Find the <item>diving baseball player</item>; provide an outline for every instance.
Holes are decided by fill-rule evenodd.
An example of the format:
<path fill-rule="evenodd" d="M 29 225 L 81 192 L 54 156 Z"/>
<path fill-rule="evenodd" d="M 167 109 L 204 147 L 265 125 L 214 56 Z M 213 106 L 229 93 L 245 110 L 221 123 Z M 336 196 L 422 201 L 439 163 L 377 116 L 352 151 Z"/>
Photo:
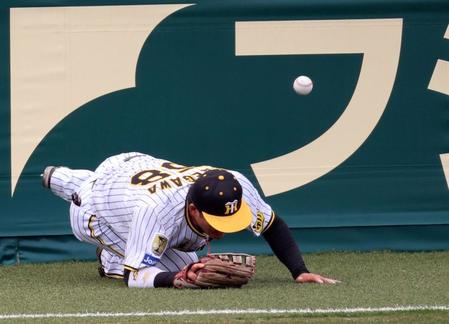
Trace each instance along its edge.
<path fill-rule="evenodd" d="M 188 280 L 195 281 L 199 269 L 204 266 L 198 262 L 196 251 L 203 249 L 212 240 L 219 239 L 225 234 L 247 229 L 255 235 L 264 237 L 277 257 L 288 269 L 296 282 L 334 283 L 338 281 L 308 272 L 299 249 L 284 221 L 272 211 L 271 207 L 265 203 L 253 185 L 240 173 L 208 166 L 188 167 L 140 153 L 132 152 L 113 156 L 104 161 L 94 172 L 87 170 L 73 170 L 66 167 L 47 167 L 44 171 L 42 180 L 44 187 L 50 188 L 53 193 L 70 203 L 70 221 L 73 233 L 79 240 L 97 245 L 98 256 L 101 264 L 101 274 L 110 277 L 123 278 L 128 287 L 173 287 L 183 269 Z"/>

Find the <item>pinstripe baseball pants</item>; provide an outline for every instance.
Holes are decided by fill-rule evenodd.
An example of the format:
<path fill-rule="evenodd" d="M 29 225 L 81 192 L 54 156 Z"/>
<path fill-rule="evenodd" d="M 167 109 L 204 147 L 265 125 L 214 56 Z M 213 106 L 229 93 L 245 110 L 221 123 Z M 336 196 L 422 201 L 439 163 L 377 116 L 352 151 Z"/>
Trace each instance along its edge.
<path fill-rule="evenodd" d="M 70 222 L 72 230 L 76 238 L 80 241 L 90 243 L 103 248 L 101 255 L 101 263 L 106 275 L 110 277 L 123 277 L 123 259 L 126 248 L 126 239 L 115 233 L 114 233 L 104 218 L 97 216 L 95 208 L 91 203 L 92 186 L 96 178 L 96 173 L 88 170 L 74 170 L 64 167 L 59 167 L 54 172 L 51 178 L 50 186 L 53 193 L 66 201 L 70 202 Z M 167 249 L 159 263 L 154 265 L 164 271 L 177 272 L 186 265 L 199 260 L 195 252 L 184 252 L 174 249 Z"/>

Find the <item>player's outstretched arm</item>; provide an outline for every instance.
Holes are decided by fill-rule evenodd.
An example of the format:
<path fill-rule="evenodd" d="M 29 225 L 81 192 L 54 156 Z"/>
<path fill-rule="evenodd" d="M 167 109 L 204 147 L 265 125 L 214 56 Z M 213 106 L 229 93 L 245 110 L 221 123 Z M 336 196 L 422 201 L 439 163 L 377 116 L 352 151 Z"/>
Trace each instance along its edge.
<path fill-rule="evenodd" d="M 333 279 L 327 278 L 317 274 L 310 273 L 305 264 L 300 251 L 294 239 L 290 230 L 285 222 L 277 215 L 271 226 L 263 233 L 263 236 L 270 246 L 273 252 L 277 257 L 289 270 L 294 280 L 299 283 L 318 283 L 323 284 L 325 283 L 334 284 L 339 281 Z"/>
<path fill-rule="evenodd" d="M 153 266 L 141 268 L 131 271 L 125 268 L 124 280 L 128 287 L 141 288 L 163 288 L 174 287 L 180 289 L 188 288 L 192 289 L 205 288 L 240 288 L 248 283 L 255 273 L 256 262 L 255 257 L 247 254 L 237 253 L 223 253 L 219 254 L 209 254 L 198 261 L 187 265 L 178 272 L 165 272 Z"/>

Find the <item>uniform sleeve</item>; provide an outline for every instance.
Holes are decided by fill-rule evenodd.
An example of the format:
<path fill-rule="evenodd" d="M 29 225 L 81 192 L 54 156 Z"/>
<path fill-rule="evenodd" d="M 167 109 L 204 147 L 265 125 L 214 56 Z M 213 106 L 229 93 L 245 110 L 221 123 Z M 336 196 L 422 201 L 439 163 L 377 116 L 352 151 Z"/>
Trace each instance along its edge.
<path fill-rule="evenodd" d="M 160 211 L 156 208 L 148 206 L 136 209 L 129 230 L 129 234 L 126 247 L 124 263 L 125 269 L 132 271 L 140 269 L 144 267 L 153 266 L 158 263 L 168 246 L 170 238 L 163 227 L 160 223 Z"/>
<path fill-rule="evenodd" d="M 253 233 L 254 235 L 259 236 L 270 227 L 275 217 L 275 216 L 270 205 L 267 204 L 261 197 L 257 190 L 249 180 L 243 175 L 234 171 L 230 171 L 234 174 L 241 185 L 243 190 L 243 197 L 244 201 L 248 204 L 252 212 L 252 219 L 251 224 L 249 228 Z"/>

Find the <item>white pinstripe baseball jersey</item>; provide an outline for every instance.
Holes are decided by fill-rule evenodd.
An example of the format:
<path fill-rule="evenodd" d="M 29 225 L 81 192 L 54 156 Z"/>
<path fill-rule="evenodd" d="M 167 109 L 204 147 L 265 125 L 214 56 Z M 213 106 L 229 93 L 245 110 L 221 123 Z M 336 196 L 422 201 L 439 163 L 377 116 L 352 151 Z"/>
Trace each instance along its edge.
<path fill-rule="evenodd" d="M 185 211 L 186 203 L 186 197 L 190 186 L 204 171 L 214 168 L 209 166 L 191 167 L 182 166 L 165 160 L 155 158 L 144 154 L 134 152 L 121 154 L 108 159 L 99 166 L 95 172 L 96 181 L 92 189 L 92 201 L 97 213 L 97 217 L 103 217 L 113 231 L 127 241 L 126 246 L 124 265 L 132 269 L 137 269 L 147 266 L 151 266 L 157 263 L 167 248 L 175 249 L 183 251 L 195 251 L 205 246 L 207 237 L 195 229 L 190 223 Z M 243 198 L 251 208 L 253 218 L 249 228 L 258 237 L 269 225 L 274 218 L 271 207 L 265 203 L 249 180 L 240 173 L 228 170 L 235 175 L 243 189 Z"/>

